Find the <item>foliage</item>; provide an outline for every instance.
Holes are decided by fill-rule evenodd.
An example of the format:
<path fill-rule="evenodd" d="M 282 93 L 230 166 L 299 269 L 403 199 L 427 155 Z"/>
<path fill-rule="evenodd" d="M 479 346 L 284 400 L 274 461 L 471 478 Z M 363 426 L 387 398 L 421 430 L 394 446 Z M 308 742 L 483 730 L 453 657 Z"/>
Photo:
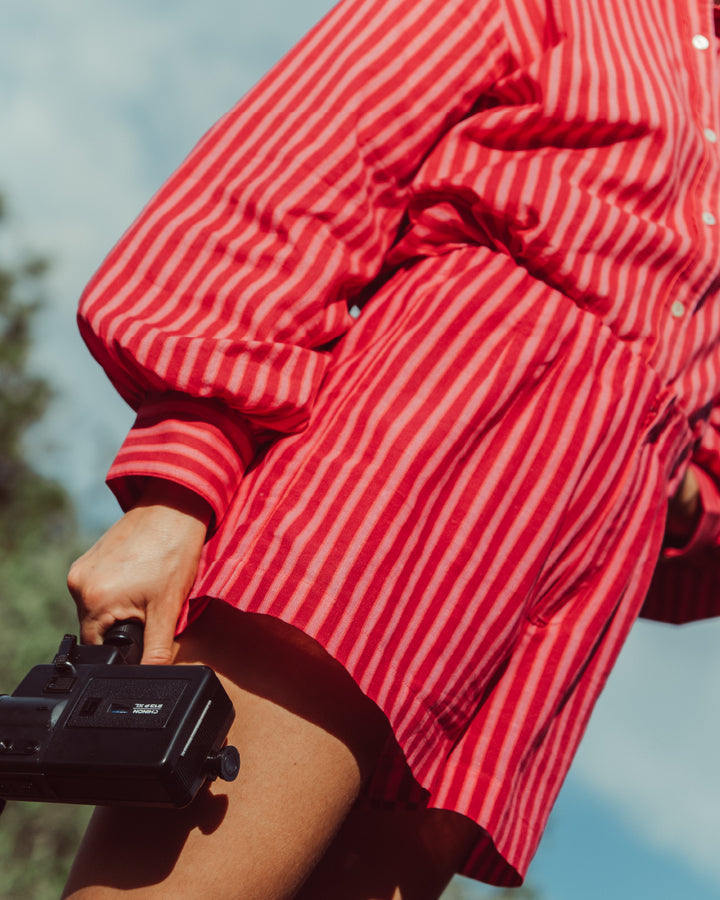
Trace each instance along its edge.
<path fill-rule="evenodd" d="M 6 553 L 31 545 L 38 545 L 55 536 L 58 530 L 69 525 L 72 520 L 68 498 L 59 485 L 40 476 L 24 459 L 23 440 L 29 427 L 41 417 L 51 396 L 51 389 L 45 380 L 28 372 L 27 361 L 32 339 L 32 321 L 40 305 L 38 293 L 48 264 L 39 256 L 31 256 L 23 260 L 0 265 L 0 511 L 0 543 Z M 6 227 L 5 215 L 0 201 L 0 228 Z"/>
<path fill-rule="evenodd" d="M 50 661 L 64 632 L 76 630 L 74 610 L 65 585 L 66 571 L 77 550 L 74 517 L 69 498 L 58 484 L 40 475 L 25 459 L 24 444 L 28 429 L 42 416 L 52 394 L 49 384 L 28 370 L 28 356 L 31 346 L 33 320 L 39 308 L 45 262 L 34 256 L 18 261 L 0 260 L 0 607 L 3 617 L 0 632 L 0 690 L 9 694 L 32 665 Z M 57 898 L 89 811 L 82 808 L 9 802 L 0 820 L 0 899 L 7 900 Z M 8 227 L 0 201 L 0 229 Z"/>
<path fill-rule="evenodd" d="M 85 827 L 89 813 L 88 808 L 48 804 L 9 803 L 2 816 L 0 834 L 0 899 L 5 900 L 57 900 L 67 877 L 70 864 Z"/>

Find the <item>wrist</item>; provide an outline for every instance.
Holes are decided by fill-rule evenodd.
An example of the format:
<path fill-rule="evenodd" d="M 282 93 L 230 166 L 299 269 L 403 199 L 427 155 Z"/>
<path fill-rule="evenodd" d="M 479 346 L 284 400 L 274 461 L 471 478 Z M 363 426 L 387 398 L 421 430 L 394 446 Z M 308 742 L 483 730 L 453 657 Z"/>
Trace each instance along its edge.
<path fill-rule="evenodd" d="M 136 506 L 137 507 L 161 506 L 173 509 L 197 520 L 207 529 L 213 518 L 213 510 L 210 504 L 203 497 L 184 485 L 164 479 L 153 477 L 145 477 Z"/>

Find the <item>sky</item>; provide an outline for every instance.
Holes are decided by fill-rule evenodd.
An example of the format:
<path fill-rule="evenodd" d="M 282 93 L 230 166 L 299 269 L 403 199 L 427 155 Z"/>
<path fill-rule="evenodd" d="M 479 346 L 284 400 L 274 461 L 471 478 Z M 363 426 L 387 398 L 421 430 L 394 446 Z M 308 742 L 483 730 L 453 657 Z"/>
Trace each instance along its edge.
<path fill-rule="evenodd" d="M 38 323 L 33 366 L 55 384 L 57 395 L 45 423 L 33 431 L 27 452 L 39 467 L 62 481 L 75 499 L 88 530 L 106 526 L 118 513 L 102 478 L 132 419 L 76 336 L 74 312 L 79 293 L 112 244 L 213 121 L 236 101 L 330 5 L 326 0 L 204 0 L 200 3 L 187 0 L 74 0 L 70 5 L 51 0 L 5 0 L 0 31 L 0 187 L 10 211 L 12 231 L 0 239 L 0 258 L 30 250 L 43 252 L 52 262 L 47 306 Z M 645 622 L 636 626 L 597 709 L 528 877 L 546 900 L 720 900 L 720 639 L 720 621 L 675 628 Z M 468 882 L 457 883 L 469 900 L 485 895 Z"/>

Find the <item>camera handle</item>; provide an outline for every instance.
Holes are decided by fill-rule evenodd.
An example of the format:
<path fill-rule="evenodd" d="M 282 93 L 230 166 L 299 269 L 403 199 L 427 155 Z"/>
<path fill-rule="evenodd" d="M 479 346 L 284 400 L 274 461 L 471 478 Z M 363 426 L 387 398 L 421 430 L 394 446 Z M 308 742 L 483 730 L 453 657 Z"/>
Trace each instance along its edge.
<path fill-rule="evenodd" d="M 125 620 L 114 623 L 105 634 L 103 643 L 117 648 L 125 663 L 133 665 L 140 663 L 143 651 L 143 625 L 136 620 Z"/>

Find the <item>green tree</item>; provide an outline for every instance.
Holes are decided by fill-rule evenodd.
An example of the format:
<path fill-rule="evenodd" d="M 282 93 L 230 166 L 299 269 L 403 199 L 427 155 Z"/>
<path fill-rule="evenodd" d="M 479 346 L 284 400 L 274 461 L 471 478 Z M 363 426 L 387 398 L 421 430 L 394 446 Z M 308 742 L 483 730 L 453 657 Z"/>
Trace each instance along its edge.
<path fill-rule="evenodd" d="M 28 358 L 32 343 L 32 323 L 41 303 L 46 261 L 34 255 L 18 260 L 0 259 L 0 608 L 3 617 L 0 632 L 0 692 L 11 693 L 32 665 L 50 661 L 64 632 L 76 630 L 74 610 L 65 585 L 66 571 L 78 547 L 72 505 L 61 485 L 40 475 L 27 461 L 24 442 L 29 428 L 41 418 L 53 393 L 46 381 L 29 371 Z M 43 900 L 57 897 L 89 812 L 82 808 L 10 802 L 0 818 L 0 899 L 5 900 Z M 0 198 L 0 229 L 5 235 L 9 224 Z"/>

